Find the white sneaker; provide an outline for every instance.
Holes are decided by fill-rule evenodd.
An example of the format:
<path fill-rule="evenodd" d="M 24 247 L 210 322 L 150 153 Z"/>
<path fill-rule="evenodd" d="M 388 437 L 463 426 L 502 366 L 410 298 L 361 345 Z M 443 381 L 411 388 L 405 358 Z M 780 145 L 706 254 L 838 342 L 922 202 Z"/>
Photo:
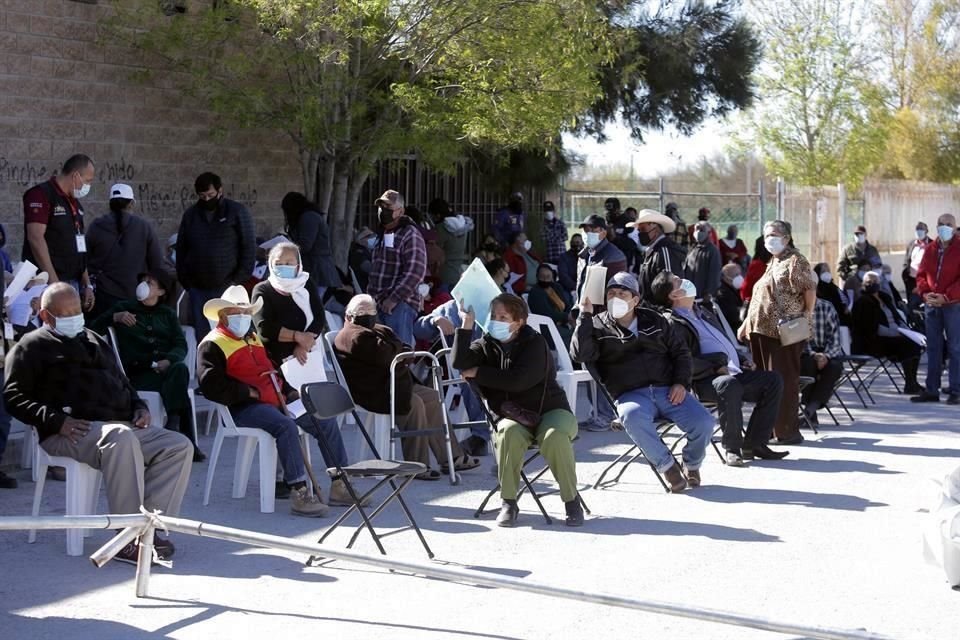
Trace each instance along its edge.
<path fill-rule="evenodd" d="M 584 430 L 592 432 L 605 432 L 611 430 L 611 423 L 602 421 L 598 418 L 592 418 L 585 423 Z"/>
<path fill-rule="evenodd" d="M 291 504 L 291 514 L 306 517 L 325 517 L 330 509 L 321 500 L 319 496 L 310 494 L 308 488 L 304 486 L 296 489 L 292 489 L 290 494 Z"/>

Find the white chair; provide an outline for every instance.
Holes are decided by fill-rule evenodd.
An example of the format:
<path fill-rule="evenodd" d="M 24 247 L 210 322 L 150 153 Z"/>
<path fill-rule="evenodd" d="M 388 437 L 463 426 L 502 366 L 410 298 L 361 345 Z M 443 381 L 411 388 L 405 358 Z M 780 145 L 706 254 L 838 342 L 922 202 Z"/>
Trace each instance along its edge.
<path fill-rule="evenodd" d="M 593 400 L 592 405 L 592 417 L 597 418 L 597 392 L 596 383 L 588 371 L 574 369 L 568 352 L 552 319 L 546 316 L 529 314 L 527 323 L 543 335 L 548 332 L 556 348 L 557 376 L 558 382 L 565 391 L 572 413 L 577 416 L 577 393 L 579 384 L 584 383 L 589 384 Z"/>
<path fill-rule="evenodd" d="M 838 335 L 843 353 L 848 356 L 851 355 L 852 341 L 852 336 L 850 327 L 840 326 Z"/>
<path fill-rule="evenodd" d="M 137 390 L 137 393 L 143 401 L 147 404 L 152 420 L 152 424 L 162 427 L 166 423 L 167 417 L 159 392 Z M 115 331 L 113 327 L 108 327 L 108 341 L 114 353 L 116 361 L 122 374 L 126 375 L 117 344 L 117 339 Z M 194 436 L 196 439 L 196 432 Z"/>
<path fill-rule="evenodd" d="M 344 327 L 344 320 L 339 316 L 327 310 L 324 310 L 328 332 L 333 332 L 335 333 Z"/>
<path fill-rule="evenodd" d="M 35 430 L 31 439 L 34 461 L 34 479 L 36 483 L 32 509 L 32 517 L 39 516 L 40 505 L 45 484 L 48 466 L 64 467 L 66 474 L 66 508 L 64 513 L 68 516 L 95 514 L 102 476 L 100 471 L 71 458 L 50 455 L 39 445 Z M 79 556 L 83 554 L 83 538 L 91 534 L 91 530 L 69 529 L 66 534 L 66 547 L 68 556 Z M 31 544 L 36 542 L 36 530 L 30 530 L 28 540 Z"/>
<path fill-rule="evenodd" d="M 275 486 L 278 456 L 275 439 L 263 429 L 239 427 L 235 424 L 232 414 L 226 406 L 211 402 L 220 421 L 220 426 L 217 430 L 214 445 L 210 457 L 204 492 L 203 505 L 208 506 L 216 467 L 225 438 L 238 438 L 234 475 L 232 498 L 245 498 L 254 455 L 259 450 L 260 513 L 273 513 L 275 509 Z M 306 463 L 310 464 L 309 436 L 301 429 L 299 433 L 303 450 L 307 455 Z"/>
<path fill-rule="evenodd" d="M 196 333 L 194 327 L 182 326 L 187 344 L 187 354 L 185 362 L 188 367 L 190 380 L 188 390 L 188 395 L 190 399 L 194 420 L 195 438 L 199 425 L 199 413 L 206 413 L 204 424 L 204 435 L 208 435 L 217 415 L 212 404 L 204 397 L 195 395 L 198 387 L 198 381 L 196 377 L 197 353 L 198 344 L 196 338 Z"/>
<path fill-rule="evenodd" d="M 21 439 L 20 464 L 21 469 L 31 469 L 33 466 L 33 449 L 31 445 L 33 441 L 31 434 L 34 430 L 18 420 L 11 418 L 11 430 L 8 436 L 8 443 L 13 440 Z"/>
<path fill-rule="evenodd" d="M 354 290 L 354 295 L 357 295 L 364 292 L 360 285 L 356 275 L 353 269 L 348 267 L 348 270 L 350 275 L 352 286 Z"/>

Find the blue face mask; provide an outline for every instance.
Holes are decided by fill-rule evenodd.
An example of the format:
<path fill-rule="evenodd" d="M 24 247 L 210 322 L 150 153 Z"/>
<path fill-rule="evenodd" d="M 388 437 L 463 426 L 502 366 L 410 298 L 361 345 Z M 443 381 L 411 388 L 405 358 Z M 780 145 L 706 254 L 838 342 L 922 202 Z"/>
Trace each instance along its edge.
<path fill-rule="evenodd" d="M 244 337 L 249 331 L 251 326 L 252 318 L 250 315 L 244 314 L 239 314 L 235 315 L 227 315 L 227 328 L 235 337 Z"/>
<path fill-rule="evenodd" d="M 297 267 L 293 265 L 274 265 L 272 269 L 275 276 L 282 279 L 294 279 L 297 275 Z"/>
<path fill-rule="evenodd" d="M 377 243 L 377 238 L 374 236 L 372 236 L 367 239 L 366 243 L 368 248 L 372 250 L 373 249 L 374 249 Z"/>
<path fill-rule="evenodd" d="M 56 332 L 67 338 L 74 338 L 84 330 L 85 324 L 83 314 L 72 316 L 56 317 L 56 323 L 55 328 Z"/>
<path fill-rule="evenodd" d="M 511 323 L 494 320 L 490 320 L 488 329 L 490 336 L 501 342 L 508 340 L 513 334 L 510 328 Z"/>
<path fill-rule="evenodd" d="M 953 239 L 954 235 L 954 230 L 952 226 L 946 225 L 938 225 L 937 230 L 938 236 L 942 242 L 947 242 Z"/>

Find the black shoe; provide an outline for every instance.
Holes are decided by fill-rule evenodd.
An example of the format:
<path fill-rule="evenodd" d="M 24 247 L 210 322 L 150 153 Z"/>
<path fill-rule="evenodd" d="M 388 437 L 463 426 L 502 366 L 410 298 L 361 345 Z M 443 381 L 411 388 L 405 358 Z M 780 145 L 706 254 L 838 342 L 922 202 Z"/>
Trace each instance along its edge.
<path fill-rule="evenodd" d="M 170 560 L 175 555 L 176 549 L 173 543 L 168 539 L 155 534 L 154 539 L 154 548 L 158 559 L 163 561 Z"/>
<path fill-rule="evenodd" d="M 504 499 L 502 503 L 501 509 L 496 520 L 497 526 L 502 527 L 512 527 L 515 525 L 519 515 L 519 508 L 515 499 L 512 500 Z"/>
<path fill-rule="evenodd" d="M 918 395 L 911 397 L 911 402 L 918 403 L 939 402 L 939 393 L 932 393 L 925 390 Z"/>
<path fill-rule="evenodd" d="M 480 437 L 475 435 L 472 435 L 459 443 L 464 452 L 471 456 L 484 456 L 488 455 L 488 445 L 487 441 Z"/>
<path fill-rule="evenodd" d="M 924 387 L 918 384 L 914 383 L 905 385 L 903 392 L 906 395 L 918 395 L 924 392 Z"/>
<path fill-rule="evenodd" d="M 950 394 L 946 400 L 946 404 L 951 405 L 956 405 L 960 404 L 960 394 Z"/>
<path fill-rule="evenodd" d="M 18 487 L 18 483 L 16 479 L 7 475 L 0 471 L 0 489 L 15 489 Z"/>
<path fill-rule="evenodd" d="M 794 435 L 787 438 L 777 438 L 777 444 L 782 445 L 796 445 L 801 444 L 805 441 L 803 435 L 798 432 Z M 755 450 L 754 455 L 757 455 Z"/>
<path fill-rule="evenodd" d="M 140 546 L 139 539 L 128 544 L 115 555 L 113 559 L 119 562 L 135 565 L 138 565 Z M 160 547 L 154 545 L 154 556 L 151 560 L 151 566 L 159 566 L 158 560 L 163 561 L 167 561 L 170 557 L 164 557 Z M 172 557 L 173 552 L 172 550 L 173 546 L 171 543 L 169 547 L 171 549 L 170 554 Z"/>
<path fill-rule="evenodd" d="M 565 522 L 566 526 L 575 527 L 582 526 L 584 522 L 584 512 L 578 496 L 571 501 L 565 502 L 566 518 Z"/>
<path fill-rule="evenodd" d="M 205 454 L 195 446 L 193 456 L 193 462 L 196 463 L 204 462 L 207 458 Z"/>
<path fill-rule="evenodd" d="M 289 486 L 285 482 L 281 481 L 277 481 L 275 484 L 275 499 L 288 499 L 290 495 L 291 491 Z"/>
<path fill-rule="evenodd" d="M 66 471 L 64 467 L 56 466 L 48 467 L 48 477 L 53 480 L 60 482 L 66 482 Z"/>
<path fill-rule="evenodd" d="M 749 454 L 749 459 L 758 458 L 764 460 L 779 460 L 784 458 L 789 455 L 789 451 L 775 451 L 771 449 L 767 445 L 763 444 L 750 449 L 743 449 L 741 455 L 745 460 Z"/>

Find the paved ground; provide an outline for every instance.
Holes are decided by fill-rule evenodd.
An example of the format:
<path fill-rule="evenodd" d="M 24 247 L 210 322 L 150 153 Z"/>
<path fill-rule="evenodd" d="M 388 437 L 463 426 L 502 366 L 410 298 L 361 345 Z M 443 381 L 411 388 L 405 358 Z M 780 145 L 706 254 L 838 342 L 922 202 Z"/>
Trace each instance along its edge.
<path fill-rule="evenodd" d="M 825 428 L 781 463 L 755 463 L 744 469 L 725 468 L 712 451 L 703 470 L 705 487 L 677 496 L 664 494 L 647 468 L 635 465 L 615 488 L 583 491 L 594 514 L 580 530 L 548 525 L 523 501 L 522 526 L 510 531 L 495 528 L 491 516 L 476 521 L 471 513 L 492 481 L 486 469 L 465 474 L 462 486 L 418 482 L 408 495 L 440 562 L 560 585 L 727 610 L 806 624 L 866 629 L 899 638 L 960 638 L 960 593 L 950 590 L 941 571 L 921 563 L 920 531 L 936 490 L 930 479 L 942 477 L 960 462 L 956 407 L 910 404 L 880 385 L 876 408 L 855 411 L 856 423 Z M 464 586 L 341 563 L 323 568 L 304 568 L 303 557 L 198 538 L 179 536 L 175 568 L 155 571 L 151 600 L 133 598 L 133 567 L 115 563 L 96 571 L 85 557 L 66 557 L 63 532 L 41 532 L 36 545 L 26 545 L 26 532 L 0 533 L 0 634 L 4 638 L 245 638 L 302 636 L 364 638 L 604 638 L 667 637 L 751 639 L 784 637 L 767 633 L 510 592 Z M 326 522 L 291 517 L 282 502 L 276 514 L 259 514 L 254 472 L 246 499 L 230 499 L 232 444 L 228 446 L 210 507 L 200 505 L 206 465 L 196 465 L 182 516 L 308 540 L 316 539 Z M 585 434 L 577 444 L 579 480 L 586 486 L 627 444 L 624 434 Z M 21 489 L 0 493 L 0 515 L 28 513 L 33 486 L 21 472 Z M 408 559 L 426 559 L 412 532 L 387 538 L 388 553 Z M 44 500 L 44 513 L 63 512 L 63 484 L 50 482 Z M 545 498 L 549 510 L 560 517 L 563 506 L 555 493 Z M 107 537 L 99 532 L 87 541 L 88 553 Z M 386 522 L 397 526 L 401 514 L 389 511 Z M 362 537 L 359 550 L 373 551 L 370 540 Z M 209 452 L 212 436 L 202 443 Z"/>

